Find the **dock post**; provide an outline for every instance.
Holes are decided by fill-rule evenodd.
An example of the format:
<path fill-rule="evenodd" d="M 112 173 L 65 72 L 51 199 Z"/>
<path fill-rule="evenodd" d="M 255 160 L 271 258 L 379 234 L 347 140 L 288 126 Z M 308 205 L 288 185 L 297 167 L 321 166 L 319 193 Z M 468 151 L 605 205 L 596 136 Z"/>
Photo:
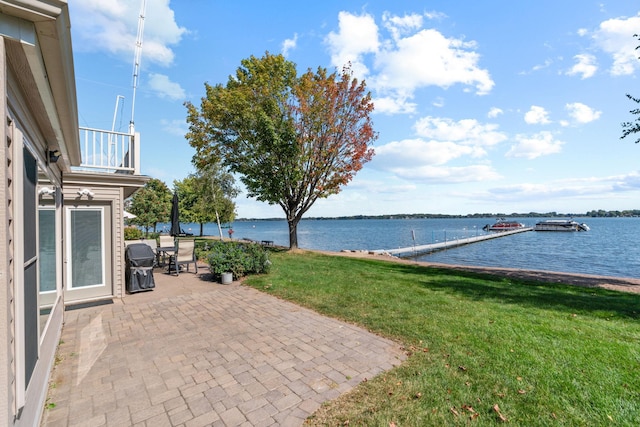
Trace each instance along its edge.
<path fill-rule="evenodd" d="M 414 257 L 416 253 L 415 246 L 416 246 L 415 241 L 415 230 L 413 229 L 412 228 L 411 232 L 413 243 L 414 255 Z"/>

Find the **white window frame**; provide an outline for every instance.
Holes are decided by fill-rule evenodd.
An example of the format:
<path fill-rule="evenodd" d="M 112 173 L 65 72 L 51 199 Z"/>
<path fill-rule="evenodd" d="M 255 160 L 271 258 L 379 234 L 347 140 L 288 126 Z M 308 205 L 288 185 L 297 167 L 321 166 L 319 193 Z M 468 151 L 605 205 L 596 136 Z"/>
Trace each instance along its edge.
<path fill-rule="evenodd" d="M 25 315 L 24 298 L 24 268 L 27 262 L 24 258 L 24 224 L 22 220 L 24 213 L 24 198 L 23 193 L 24 183 L 22 166 L 24 161 L 23 150 L 27 142 L 22 133 L 17 127 L 13 127 L 13 175 L 14 201 L 14 237 L 13 241 L 14 263 L 14 326 L 14 333 L 15 393 L 15 413 L 25 406 L 26 398 L 26 353 L 24 336 L 25 332 L 24 319 Z"/>
<path fill-rule="evenodd" d="M 66 209 L 66 241 L 68 242 L 66 245 L 66 258 L 68 262 L 66 264 L 67 290 L 70 291 L 82 289 L 88 289 L 102 287 L 106 286 L 106 264 L 104 261 L 106 258 L 105 237 L 104 233 L 105 227 L 105 216 L 104 207 L 100 206 L 68 206 Z M 101 283 L 88 286 L 74 287 L 73 280 L 72 240 L 71 237 L 72 227 L 71 220 L 73 211 L 96 211 L 100 212 L 100 249 L 102 262 L 101 277 Z"/>

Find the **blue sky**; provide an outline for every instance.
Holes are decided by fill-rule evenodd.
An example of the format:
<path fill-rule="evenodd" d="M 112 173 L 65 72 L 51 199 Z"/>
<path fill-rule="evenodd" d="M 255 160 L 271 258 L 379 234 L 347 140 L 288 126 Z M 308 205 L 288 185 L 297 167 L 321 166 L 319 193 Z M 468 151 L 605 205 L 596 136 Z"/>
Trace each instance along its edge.
<path fill-rule="evenodd" d="M 553 0 L 519 1 L 336 1 L 273 1 L 147 0 L 134 121 L 142 140 L 142 172 L 170 185 L 194 171 L 191 162 L 194 151 L 184 137 L 187 130 L 185 100 L 199 105 L 206 83 L 226 83 L 245 57 L 281 52 L 298 66 L 299 73 L 320 66 L 335 70 L 350 60 L 357 77 L 366 81 L 377 108 L 372 117 L 379 138 L 374 145 L 376 155 L 340 194 L 317 202 L 305 216 L 377 215 L 403 213 L 441 213 L 445 214 L 535 212 L 579 213 L 594 209 L 616 210 L 640 209 L 640 145 L 633 144 L 634 138 L 620 141 L 621 122 L 634 119 L 629 110 L 637 106 L 625 97 L 626 92 L 640 97 L 640 61 L 633 33 L 640 33 L 640 6 L 630 1 Z M 115 116 L 116 130 L 126 131 L 131 118 L 133 63 L 141 0 L 86 0 L 69 2 L 80 125 L 110 130 Z M 283 217 L 282 209 L 241 196 L 236 199 L 238 218 Z"/>

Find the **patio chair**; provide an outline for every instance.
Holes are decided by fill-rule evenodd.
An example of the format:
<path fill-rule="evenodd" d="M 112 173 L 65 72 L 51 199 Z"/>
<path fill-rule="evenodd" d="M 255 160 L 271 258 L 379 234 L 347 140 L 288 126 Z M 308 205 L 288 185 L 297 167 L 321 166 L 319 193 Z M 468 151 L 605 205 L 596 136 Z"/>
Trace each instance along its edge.
<path fill-rule="evenodd" d="M 175 242 L 174 237 L 167 235 L 160 235 L 159 238 L 159 245 L 157 245 L 161 248 L 168 248 L 175 247 Z"/>
<path fill-rule="evenodd" d="M 157 249 L 157 255 L 158 265 L 166 266 L 166 261 L 171 255 L 175 254 L 176 247 L 176 243 L 173 236 L 166 235 L 159 235 L 159 243 Z"/>
<path fill-rule="evenodd" d="M 143 243 L 147 245 L 151 248 L 153 252 L 155 257 L 155 261 L 154 266 L 155 266 L 159 265 L 160 257 L 160 255 L 158 249 L 158 244 L 156 240 L 154 239 L 143 239 L 139 241 L 139 243 Z"/>
<path fill-rule="evenodd" d="M 177 243 L 177 250 L 175 254 L 170 256 L 168 269 L 169 275 L 174 270 L 177 276 L 179 273 L 181 264 L 187 266 L 187 271 L 189 271 L 189 264 L 194 264 L 195 268 L 195 275 L 198 272 L 195 251 L 195 240 L 179 240 Z"/>
<path fill-rule="evenodd" d="M 187 232 L 183 229 L 181 228 L 179 236 L 184 237 L 193 236 L 193 233 L 189 232 Z"/>

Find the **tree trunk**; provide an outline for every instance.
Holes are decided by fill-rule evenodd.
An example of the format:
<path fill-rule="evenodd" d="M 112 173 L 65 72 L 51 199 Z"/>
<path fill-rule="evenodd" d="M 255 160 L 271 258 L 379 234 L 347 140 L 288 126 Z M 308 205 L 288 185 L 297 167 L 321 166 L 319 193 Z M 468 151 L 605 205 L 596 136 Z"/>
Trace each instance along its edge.
<path fill-rule="evenodd" d="M 214 207 L 216 217 L 216 221 L 218 228 L 220 239 L 220 241 L 223 241 L 223 236 L 219 215 L 217 205 L 217 201 L 214 185 L 213 176 L 212 179 L 212 191 L 211 196 L 212 194 L 213 201 L 215 208 Z"/>
<path fill-rule="evenodd" d="M 200 234 L 199 234 L 201 238 L 203 235 L 203 227 L 204 223 L 201 222 L 200 225 Z"/>
<path fill-rule="evenodd" d="M 216 219 L 220 238 L 220 242 L 224 240 L 222 230 L 219 216 L 217 208 L 215 209 Z"/>
<path fill-rule="evenodd" d="M 289 237 L 289 249 L 297 249 L 298 247 L 297 231 L 297 227 L 299 220 L 295 218 L 291 220 L 288 219 Z"/>

